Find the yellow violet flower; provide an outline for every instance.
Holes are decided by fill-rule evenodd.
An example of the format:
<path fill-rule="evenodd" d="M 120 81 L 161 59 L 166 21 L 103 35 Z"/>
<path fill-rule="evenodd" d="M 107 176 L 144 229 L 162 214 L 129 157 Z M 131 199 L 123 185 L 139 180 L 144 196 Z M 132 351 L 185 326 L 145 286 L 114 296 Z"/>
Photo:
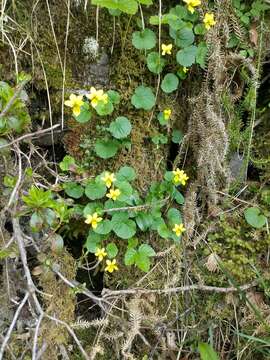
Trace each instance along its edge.
<path fill-rule="evenodd" d="M 186 230 L 183 224 L 175 224 L 173 230 L 178 237 L 181 236 L 182 233 L 186 231 Z"/>
<path fill-rule="evenodd" d="M 206 29 L 208 30 L 217 23 L 216 22 L 214 19 L 214 14 L 212 13 L 206 13 L 203 20 L 204 24 Z"/>
<path fill-rule="evenodd" d="M 107 254 L 105 250 L 105 248 L 97 248 L 96 253 L 95 251 L 95 256 L 97 257 L 99 261 L 102 261 L 105 256 L 106 258 Z"/>
<path fill-rule="evenodd" d="M 113 185 L 111 184 L 116 181 L 116 177 L 115 177 L 114 173 L 105 172 L 104 176 L 100 179 L 104 182 L 105 182 L 107 188 L 109 188 Z"/>
<path fill-rule="evenodd" d="M 171 116 L 172 111 L 170 110 L 172 109 L 166 109 L 163 111 L 164 117 L 165 120 L 169 120 Z"/>
<path fill-rule="evenodd" d="M 106 194 L 106 198 L 107 197 L 113 200 L 114 201 L 120 196 L 121 192 L 119 189 L 111 189 L 109 193 Z"/>
<path fill-rule="evenodd" d="M 107 266 L 105 267 L 105 271 L 112 273 L 114 270 L 118 270 L 118 266 L 116 264 L 116 259 L 111 260 L 113 261 L 107 260 L 106 261 Z"/>
<path fill-rule="evenodd" d="M 184 69 L 182 69 L 185 74 L 189 71 L 189 68 L 185 67 L 182 68 Z"/>
<path fill-rule="evenodd" d="M 194 8 L 200 5 L 201 5 L 201 0 L 183 0 L 187 5 L 188 10 L 193 14 L 195 10 Z"/>
<path fill-rule="evenodd" d="M 177 185 L 181 184 L 182 185 L 184 186 L 189 178 L 185 173 L 184 171 L 179 169 L 178 167 L 174 172 L 173 170 L 174 179 L 173 177 L 173 182 Z"/>
<path fill-rule="evenodd" d="M 171 53 L 173 45 L 171 44 L 165 45 L 167 44 L 162 44 L 162 54 L 163 56 L 167 54 L 170 55 L 171 55 Z"/>
<path fill-rule="evenodd" d="M 80 109 L 83 104 L 83 97 L 82 95 L 76 96 L 75 94 L 71 94 L 68 101 L 67 99 L 64 104 L 72 109 L 74 115 L 77 116 L 79 115 L 81 110 Z"/>
<path fill-rule="evenodd" d="M 87 97 L 91 102 L 92 107 L 94 107 L 95 108 L 98 104 L 99 101 L 104 101 L 102 102 L 107 103 L 108 101 L 108 95 L 103 92 L 105 91 L 101 90 L 97 90 L 93 87 L 91 87 L 90 90 L 90 94 L 86 95 Z"/>
<path fill-rule="evenodd" d="M 93 229 L 96 229 L 98 225 L 98 223 L 102 221 L 103 220 L 101 216 L 100 218 L 96 212 L 95 213 L 91 215 L 87 215 L 87 217 L 85 221 L 85 223 L 91 225 Z"/>

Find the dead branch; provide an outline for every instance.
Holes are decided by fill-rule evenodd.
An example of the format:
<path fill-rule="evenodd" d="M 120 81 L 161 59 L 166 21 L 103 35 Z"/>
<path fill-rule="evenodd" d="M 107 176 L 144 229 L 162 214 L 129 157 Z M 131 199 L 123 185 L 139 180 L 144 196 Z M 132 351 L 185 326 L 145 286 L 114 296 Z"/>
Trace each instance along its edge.
<path fill-rule="evenodd" d="M 8 147 L 23 140 L 35 137 L 41 134 L 43 134 L 47 132 L 51 131 L 59 127 L 60 125 L 61 124 L 56 124 L 48 128 L 40 130 L 37 131 L 32 133 L 26 134 L 11 141 L 10 143 L 3 145 L 0 146 L 0 150 L 4 148 Z"/>
<path fill-rule="evenodd" d="M 186 286 L 164 289 L 137 289 L 115 290 L 103 289 L 102 294 L 103 298 L 109 298 L 117 296 L 122 296 L 142 294 L 169 294 L 182 292 L 193 291 L 213 292 L 224 293 L 236 292 L 240 291 L 244 291 L 256 286 L 258 284 L 256 280 L 251 283 L 247 284 L 237 287 L 231 286 L 233 287 L 219 287 L 211 286 L 196 284 Z"/>
<path fill-rule="evenodd" d="M 16 324 L 18 318 L 22 309 L 26 302 L 30 294 L 27 292 L 24 297 L 17 309 L 14 316 L 7 333 L 3 341 L 0 351 L 0 360 L 2 360 L 4 355 L 5 349 L 6 346 L 8 342 L 12 332 Z"/>

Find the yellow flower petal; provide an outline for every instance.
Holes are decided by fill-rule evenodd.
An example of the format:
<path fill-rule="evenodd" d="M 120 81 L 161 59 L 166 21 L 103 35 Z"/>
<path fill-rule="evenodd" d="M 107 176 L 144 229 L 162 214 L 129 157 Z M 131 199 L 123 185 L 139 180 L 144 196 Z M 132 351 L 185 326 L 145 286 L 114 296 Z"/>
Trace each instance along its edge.
<path fill-rule="evenodd" d="M 78 116 L 80 113 L 81 112 L 80 107 L 79 105 L 75 105 L 74 107 L 73 105 L 73 114 L 76 116 Z"/>

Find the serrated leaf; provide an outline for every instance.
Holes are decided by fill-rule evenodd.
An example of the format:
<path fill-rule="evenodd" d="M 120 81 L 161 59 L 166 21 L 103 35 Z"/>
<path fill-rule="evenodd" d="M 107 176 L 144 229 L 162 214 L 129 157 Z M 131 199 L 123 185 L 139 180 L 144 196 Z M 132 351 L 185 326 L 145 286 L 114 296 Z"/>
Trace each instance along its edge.
<path fill-rule="evenodd" d="M 200 42 L 200 44 L 198 46 L 196 56 L 196 63 L 200 65 L 202 69 L 205 69 L 208 50 L 206 43 L 202 42 Z"/>
<path fill-rule="evenodd" d="M 128 248 L 135 248 L 138 244 L 138 239 L 136 238 L 131 238 L 129 239 L 128 240 Z"/>

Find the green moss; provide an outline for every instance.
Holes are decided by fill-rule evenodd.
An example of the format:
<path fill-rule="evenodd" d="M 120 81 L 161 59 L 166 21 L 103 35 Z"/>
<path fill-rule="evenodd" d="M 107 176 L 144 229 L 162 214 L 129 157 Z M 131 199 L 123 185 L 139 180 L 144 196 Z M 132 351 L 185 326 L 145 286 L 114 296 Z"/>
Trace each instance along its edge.
<path fill-rule="evenodd" d="M 215 232 L 208 235 L 208 247 L 202 246 L 201 248 L 203 256 L 208 257 L 211 253 L 215 253 L 219 256 L 225 271 L 234 279 L 237 284 L 247 282 L 257 277 L 252 267 L 255 267 L 258 271 L 262 271 L 265 265 L 264 258 L 270 244 L 270 238 L 265 230 L 254 230 L 246 223 L 244 218 L 242 217 L 225 216 L 220 222 Z M 211 273 L 204 267 L 197 267 L 207 284 L 225 286 L 228 282 L 228 275 L 220 270 L 219 273 Z"/>

